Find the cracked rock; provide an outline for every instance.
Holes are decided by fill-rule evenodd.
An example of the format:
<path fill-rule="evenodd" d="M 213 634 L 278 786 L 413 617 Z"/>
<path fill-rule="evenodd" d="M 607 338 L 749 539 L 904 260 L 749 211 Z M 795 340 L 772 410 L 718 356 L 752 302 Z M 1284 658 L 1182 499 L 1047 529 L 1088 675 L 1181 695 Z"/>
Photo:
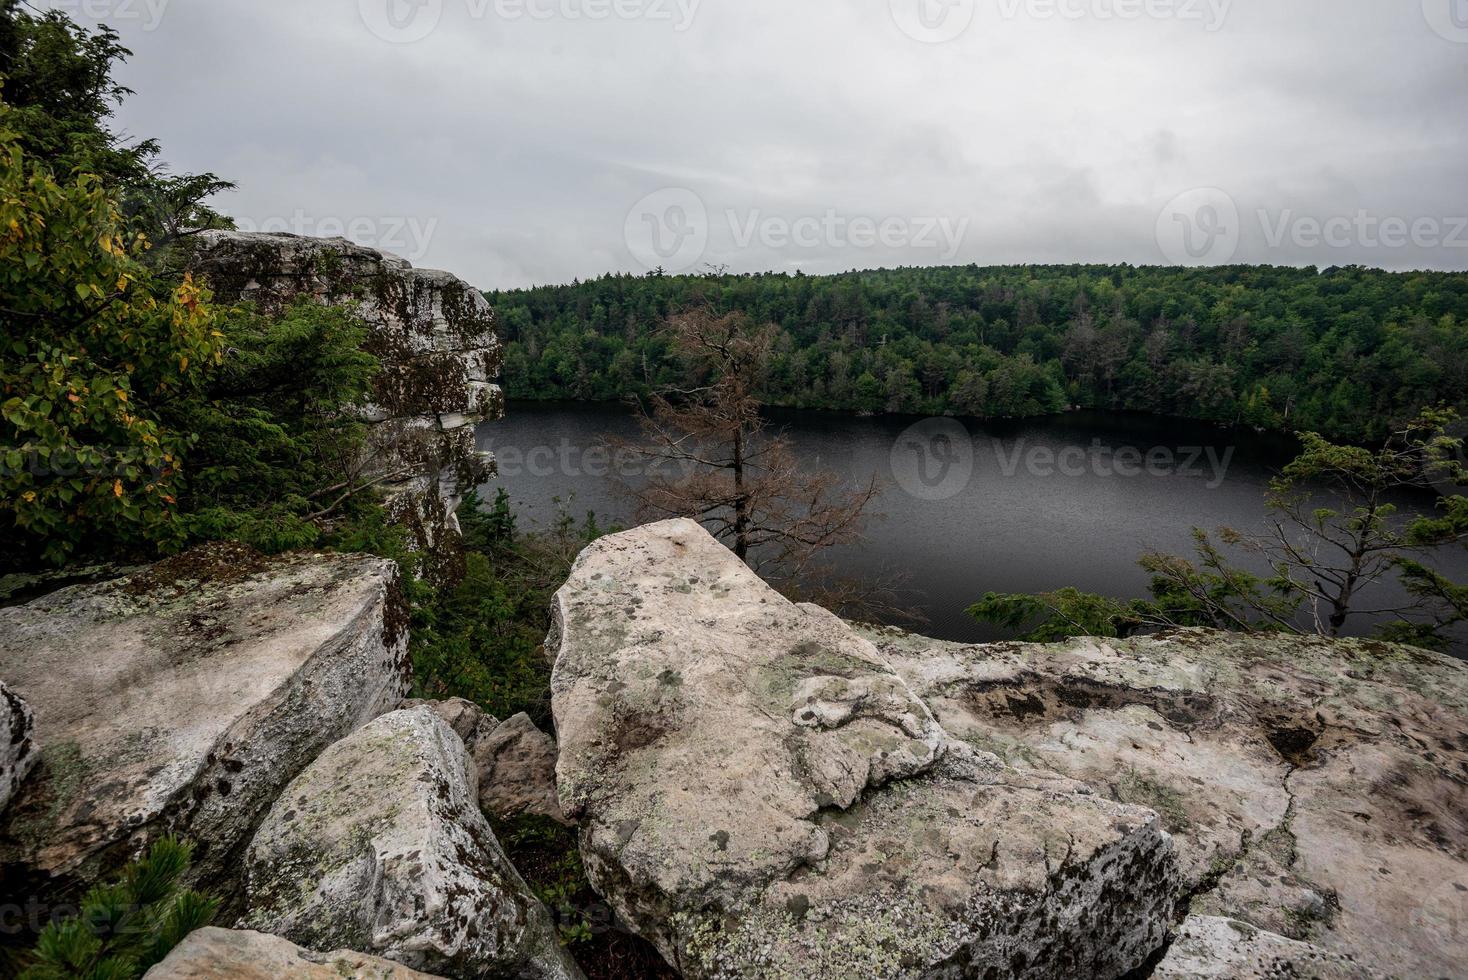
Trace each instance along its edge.
<path fill-rule="evenodd" d="M 1084 782 L 1102 795 L 1155 809 L 1175 839 L 1193 913 L 1227 918 L 1347 957 L 1379 976 L 1461 976 L 1468 954 L 1468 672 L 1460 661 L 1410 648 L 1369 641 L 1255 636 L 1190 630 L 1131 640 L 1079 640 L 1054 645 L 942 643 L 893 630 L 863 631 L 932 709 L 951 736 L 1017 764 L 1047 768 Z"/>
<path fill-rule="evenodd" d="M 590 879 L 618 913 L 688 978 L 1019 977 L 1117 976 L 1142 964 L 1164 941 L 1179 883 L 1170 841 L 1153 811 L 1108 800 L 1067 778 L 1012 767 L 950 739 L 922 701 L 872 644 L 829 613 L 785 601 L 693 521 L 669 521 L 600 540 L 583 552 L 555 603 L 553 705 L 560 742 L 557 783 L 568 816 L 579 821 L 582 853 Z"/>
<path fill-rule="evenodd" d="M 349 948 L 387 958 L 417 970 L 453 977 L 501 976 L 534 980 L 581 980 L 582 974 L 562 949 L 550 915 L 506 858 L 477 804 L 473 774 L 462 740 L 430 707 L 420 707 L 387 714 L 331 747 L 281 794 L 248 849 L 246 872 L 248 912 L 241 925 L 280 936 L 311 949 Z"/>

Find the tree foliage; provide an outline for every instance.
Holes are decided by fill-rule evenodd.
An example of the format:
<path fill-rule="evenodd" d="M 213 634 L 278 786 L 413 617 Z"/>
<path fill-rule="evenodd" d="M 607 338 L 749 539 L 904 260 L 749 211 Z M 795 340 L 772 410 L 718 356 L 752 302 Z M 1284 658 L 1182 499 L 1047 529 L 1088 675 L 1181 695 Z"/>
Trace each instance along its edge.
<path fill-rule="evenodd" d="M 1435 272 L 1391 273 L 1349 266 L 1324 270 L 1243 266 L 1201 269 L 1078 265 L 894 269 L 818 277 L 801 275 L 609 276 L 574 284 L 490 293 L 505 335 L 507 392 L 511 397 L 610 400 L 647 394 L 679 379 L 677 357 L 657 327 L 671 314 L 698 305 L 776 325 L 768 372 L 757 392 L 762 403 L 775 406 L 1000 418 L 1050 414 L 1074 407 L 1129 410 L 1291 431 L 1305 429 L 1341 439 L 1380 441 L 1428 405 L 1468 406 L 1468 274 Z"/>
<path fill-rule="evenodd" d="M 854 489 L 844 487 L 838 474 L 801 465 L 785 436 L 769 431 L 756 393 L 769 371 L 774 327 L 756 325 L 740 314 L 716 315 L 701 307 L 670 318 L 661 330 L 681 366 L 681 382 L 654 392 L 642 417 L 643 440 L 619 443 L 617 448 L 647 462 L 647 478 L 625 488 L 637 500 L 639 520 L 689 517 L 702 523 L 742 561 L 787 579 L 799 578 L 826 547 L 854 540 L 878 491 L 876 482 Z"/>
<path fill-rule="evenodd" d="M 94 886 L 82 899 L 79 914 L 50 924 L 41 932 L 31 963 L 21 974 L 21 980 L 136 980 L 194 930 L 209 925 L 218 909 L 217 900 L 183 887 L 182 881 L 190 862 L 193 847 L 169 836 L 155 843 L 145 857 L 127 866 L 116 882 Z"/>
<path fill-rule="evenodd" d="M 219 317 L 206 292 L 186 276 L 176 283 L 158 282 L 140 260 L 148 245 L 139 236 L 127 236 L 115 203 L 100 180 L 87 174 L 59 180 L 43 164 L 29 160 L 4 129 L 10 114 L 0 107 L 0 308 L 8 326 L 0 354 L 0 435 L 5 455 L 0 476 L 0 514 L 11 516 L 33 550 L 52 562 L 69 558 L 84 541 L 93 549 L 127 552 L 146 544 L 165 547 L 181 543 L 185 531 L 177 518 L 180 459 L 193 441 L 189 434 L 160 423 L 160 405 L 195 393 L 205 372 L 221 362 L 225 353 Z"/>
<path fill-rule="evenodd" d="M 1250 534 L 1224 527 L 1215 536 L 1195 527 L 1195 558 L 1149 552 L 1138 563 L 1151 574 L 1151 599 L 1126 602 L 1068 589 L 1040 595 L 990 593 L 967 611 L 975 618 L 1021 632 L 1026 640 L 1047 641 L 1078 635 L 1119 636 L 1176 626 L 1201 626 L 1246 632 L 1267 631 L 1340 636 L 1355 619 L 1368 618 L 1383 638 L 1441 650 L 1451 643 L 1449 630 L 1468 619 L 1468 588 L 1451 581 L 1432 565 L 1435 551 L 1468 542 L 1468 497 L 1446 495 L 1437 514 L 1400 517 L 1398 501 L 1406 491 L 1468 483 L 1463 464 L 1463 440 L 1449 434 L 1458 418 L 1455 411 L 1429 408 L 1377 448 L 1336 444 L 1315 433 L 1299 433 L 1303 449 L 1270 485 L 1265 501 L 1270 516 L 1264 531 Z M 1369 606 L 1364 599 L 1374 585 L 1394 576 L 1404 585 L 1407 601 L 1388 607 Z M 1224 548 L 1232 548 L 1269 570 L 1259 575 L 1230 560 Z"/>

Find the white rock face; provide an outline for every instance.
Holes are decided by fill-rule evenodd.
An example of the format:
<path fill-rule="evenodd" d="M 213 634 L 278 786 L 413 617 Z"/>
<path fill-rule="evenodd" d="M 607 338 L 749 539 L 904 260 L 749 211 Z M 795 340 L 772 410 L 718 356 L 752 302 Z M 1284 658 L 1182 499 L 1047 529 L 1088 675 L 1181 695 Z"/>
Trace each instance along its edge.
<path fill-rule="evenodd" d="M 238 856 L 261 816 L 288 781 L 329 744 L 401 701 L 408 679 L 406 612 L 393 563 L 367 557 L 309 555 L 264 559 L 236 546 L 216 546 L 187 553 L 125 579 L 63 590 L 24 606 L 0 610 L 0 672 L 33 709 L 40 760 L 0 818 L 0 861 L 8 886 L 43 897 L 107 874 L 166 831 L 196 840 L 195 875 L 221 888 L 238 875 Z"/>
<path fill-rule="evenodd" d="M 478 807 L 472 773 L 462 741 L 431 708 L 419 707 L 385 715 L 329 748 L 282 793 L 251 844 L 246 860 L 246 915 L 241 924 L 316 949 L 347 947 L 385 957 L 413 968 L 454 977 L 514 977 L 568 980 L 582 975 L 562 949 L 549 914 L 507 860 Z"/>
<path fill-rule="evenodd" d="M 382 362 L 372 405 L 364 414 L 374 425 L 371 475 L 385 477 L 391 513 L 409 530 L 432 575 L 453 558 L 439 553 L 440 538 L 457 536 L 456 510 L 464 493 L 485 481 L 493 471 L 493 458 L 475 448 L 474 427 L 503 415 L 503 397 L 496 383 L 502 361 L 493 312 L 481 293 L 449 273 L 415 269 L 405 260 L 341 239 L 322 239 L 291 235 L 209 231 L 191 238 L 190 270 L 204 278 L 220 302 L 251 302 L 267 313 L 276 313 L 301 300 L 352 308 L 372 332 L 366 349 Z"/>
<path fill-rule="evenodd" d="M 1348 957 L 1257 929 L 1245 923 L 1218 917 L 1191 916 L 1184 922 L 1167 953 L 1152 975 L 1155 980 L 1224 980 L 1306 978 L 1313 980 L 1373 980 L 1377 975 L 1357 964 Z"/>
<path fill-rule="evenodd" d="M 557 783 L 567 816 L 580 822 L 582 854 L 593 883 L 619 913 L 687 977 L 1028 977 L 1117 976 L 1142 964 L 1164 941 L 1179 883 L 1170 843 L 1154 812 L 1101 799 L 1070 779 L 1011 768 L 948 737 L 924 704 L 870 643 L 828 613 L 786 602 L 693 521 L 671 521 L 603 539 L 584 551 L 555 603 L 553 704 L 560 743 Z"/>
<path fill-rule="evenodd" d="M 301 948 L 284 939 L 255 932 L 205 928 L 193 932 L 162 961 L 145 973 L 144 980 L 442 980 L 390 961 L 343 950 L 321 954 Z"/>
<path fill-rule="evenodd" d="M 936 714 L 949 734 L 1013 762 L 1061 772 L 1113 799 L 1154 808 L 1174 837 L 1196 914 L 1225 917 L 1345 956 L 1377 975 L 1408 977 L 1462 976 L 1468 947 L 1468 666 L 1447 657 L 1379 643 L 1184 631 L 1147 639 L 969 646 L 935 641 L 892 630 L 863 631 Z"/>
<path fill-rule="evenodd" d="M 0 811 L 4 810 L 15 790 L 39 758 L 33 740 L 33 717 L 29 707 L 23 699 L 0 681 Z"/>

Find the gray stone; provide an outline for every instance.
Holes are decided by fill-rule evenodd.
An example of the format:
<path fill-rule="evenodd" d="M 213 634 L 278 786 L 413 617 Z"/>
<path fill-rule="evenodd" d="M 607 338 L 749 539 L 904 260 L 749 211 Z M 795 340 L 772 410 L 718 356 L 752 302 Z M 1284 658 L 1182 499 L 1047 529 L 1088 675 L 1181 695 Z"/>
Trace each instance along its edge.
<path fill-rule="evenodd" d="M 1352 961 L 1349 957 L 1329 952 L 1314 946 L 1260 930 L 1245 923 L 1218 917 L 1190 916 L 1183 924 L 1164 958 L 1152 974 L 1153 980 L 1287 980 L 1373 980 L 1378 976 Z"/>
<path fill-rule="evenodd" d="M 599 540 L 582 554 L 555 602 L 553 705 L 560 742 L 557 783 L 567 816 L 580 822 L 581 850 L 591 881 L 618 914 L 688 977 L 985 977 L 1117 976 L 1141 965 L 1164 942 L 1179 882 L 1170 842 L 1153 811 L 1106 800 L 1067 778 L 1013 768 L 948 738 L 924 704 L 870 643 L 830 614 L 788 603 L 693 521 L 670 521 Z"/>
<path fill-rule="evenodd" d="M 189 239 L 191 271 L 205 279 L 220 302 L 249 302 L 272 315 L 301 300 L 352 309 L 371 330 L 367 348 L 383 364 L 373 392 L 373 403 L 361 412 L 374 427 L 363 479 L 381 479 L 390 513 L 410 531 L 412 542 L 426 557 L 428 574 L 451 576 L 454 544 L 458 538 L 457 508 L 465 492 L 483 483 L 493 473 L 493 457 L 476 449 L 474 427 L 503 415 L 503 396 L 496 383 L 502 358 L 493 313 L 481 292 L 448 273 L 414 269 L 407 261 L 348 241 L 277 234 L 207 231 Z"/>
<path fill-rule="evenodd" d="M 43 899 L 104 876 L 166 831 L 196 840 L 195 875 L 224 893 L 236 878 L 239 853 L 279 790 L 327 745 L 400 702 L 408 682 L 407 613 L 395 564 L 372 557 L 301 554 L 267 560 L 237 545 L 197 549 L 123 579 L 61 590 L 24 606 L 0 610 L 0 672 L 33 709 L 40 760 L 0 819 L 0 860 L 8 885 Z"/>
<path fill-rule="evenodd" d="M 539 730 L 527 714 L 520 714 L 502 723 L 473 742 L 471 751 L 478 773 L 480 806 L 488 814 L 503 820 L 525 815 L 546 817 L 562 824 L 568 824 L 559 803 L 556 782 L 557 747 L 554 739 Z"/>
<path fill-rule="evenodd" d="M 301 948 L 284 939 L 255 932 L 205 928 L 191 933 L 162 961 L 145 973 L 144 980 L 441 980 L 390 961 L 343 950 L 321 953 Z"/>
<path fill-rule="evenodd" d="M 426 706 L 450 726 L 468 748 L 472 748 L 479 738 L 491 732 L 499 725 L 498 721 L 473 702 L 459 697 L 441 701 L 417 699 L 407 699 L 400 706 L 401 710 Z"/>
<path fill-rule="evenodd" d="M 1191 630 L 1126 641 L 1079 640 L 1053 645 L 942 643 L 889 629 L 865 632 L 953 736 L 1017 764 L 1046 768 L 1086 783 L 1105 796 L 1157 810 L 1174 837 L 1196 914 L 1226 917 L 1343 955 L 1382 976 L 1461 976 L 1468 954 L 1468 669 L 1460 661 L 1418 650 L 1368 641 L 1256 636 Z"/>
<path fill-rule="evenodd" d="M 246 862 L 247 913 L 241 924 L 316 949 L 347 947 L 391 959 L 416 969 L 457 977 L 499 976 L 566 980 L 582 976 L 562 949 L 550 916 L 506 858 L 478 807 L 472 773 L 462 741 L 430 708 L 420 707 L 385 715 L 329 748 L 281 794 L 250 846 Z"/>
<path fill-rule="evenodd" d="M 16 789 L 36 762 L 38 755 L 33 739 L 34 722 L 31 710 L 24 700 L 4 683 L 0 681 L 0 811 L 4 810 Z"/>

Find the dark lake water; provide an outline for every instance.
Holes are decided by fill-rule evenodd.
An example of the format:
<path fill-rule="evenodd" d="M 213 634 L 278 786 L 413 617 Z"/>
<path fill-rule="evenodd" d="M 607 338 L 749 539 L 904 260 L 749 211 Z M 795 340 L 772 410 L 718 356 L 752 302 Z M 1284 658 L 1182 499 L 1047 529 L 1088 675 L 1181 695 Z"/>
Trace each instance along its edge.
<path fill-rule="evenodd" d="M 923 622 L 901 624 L 946 640 L 987 641 L 1004 638 L 1000 631 L 967 618 L 964 609 L 988 592 L 1040 592 L 1068 586 L 1119 597 L 1145 597 L 1148 579 L 1135 560 L 1146 549 L 1192 555 L 1192 527 L 1256 529 L 1265 517 L 1263 498 L 1268 481 L 1294 454 L 1296 443 L 1289 437 L 1126 413 L 1082 413 L 1008 423 L 774 411 L 770 423 L 790 437 L 802 460 L 862 483 L 874 475 L 884 487 L 862 541 L 830 552 L 844 573 L 870 582 L 897 582 L 898 604 L 923 616 Z M 636 436 L 636 420 L 621 406 L 514 402 L 506 419 L 480 428 L 479 444 L 500 456 L 500 485 L 510 494 L 523 527 L 545 526 L 562 506 L 577 518 L 592 510 L 603 524 L 630 525 L 633 507 L 618 488 L 618 473 L 635 482 L 637 474 L 599 446 L 603 436 Z M 1468 577 L 1468 553 L 1458 548 L 1441 566 L 1460 580 Z M 1400 501 L 1407 510 L 1431 510 L 1437 498 L 1427 493 Z M 1387 586 L 1372 599 L 1391 599 L 1398 589 Z"/>

